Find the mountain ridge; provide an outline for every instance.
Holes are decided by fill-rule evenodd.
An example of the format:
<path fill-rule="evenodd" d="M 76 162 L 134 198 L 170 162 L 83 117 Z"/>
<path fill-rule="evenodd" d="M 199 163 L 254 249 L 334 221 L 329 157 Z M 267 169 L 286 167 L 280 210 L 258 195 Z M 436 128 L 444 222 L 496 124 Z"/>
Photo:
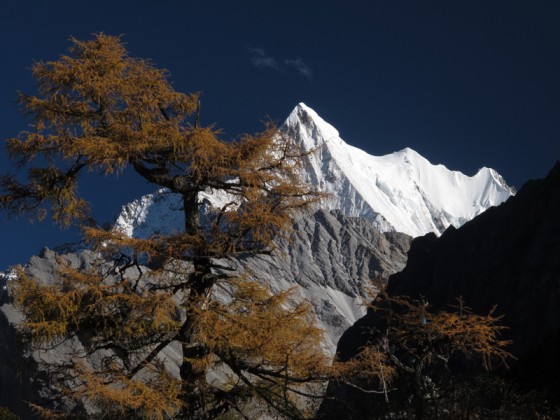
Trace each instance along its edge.
<path fill-rule="evenodd" d="M 325 121 L 312 109 L 300 102 L 294 109 L 280 128 L 282 134 L 292 137 L 304 152 L 314 151 L 305 157 L 302 173 L 303 180 L 331 194 L 331 198 L 324 201 L 321 207 L 331 210 L 340 210 L 348 216 L 365 218 L 381 231 L 398 231 L 414 237 L 433 232 L 439 235 L 449 226 L 458 227 L 490 207 L 497 205 L 514 195 L 514 191 L 495 170 L 483 167 L 472 178 L 457 171 L 451 171 L 442 165 L 434 165 L 410 147 L 384 156 L 374 156 L 344 142 L 336 129 Z M 169 233 L 174 230 L 183 230 L 182 199 L 160 188 L 156 193 L 147 195 L 124 206 L 115 223 L 115 228 L 131 236 L 145 237 L 155 233 Z M 212 191 L 206 191 L 199 196 L 199 200 L 217 208 L 229 200 Z"/>

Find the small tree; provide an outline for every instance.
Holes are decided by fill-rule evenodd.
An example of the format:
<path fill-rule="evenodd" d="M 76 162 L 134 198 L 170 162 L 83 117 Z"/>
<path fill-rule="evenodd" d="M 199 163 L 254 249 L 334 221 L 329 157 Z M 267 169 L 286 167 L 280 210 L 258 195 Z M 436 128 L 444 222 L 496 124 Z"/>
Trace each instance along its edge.
<path fill-rule="evenodd" d="M 55 61 L 34 64 L 33 74 L 38 83 L 38 95 L 19 95 L 23 111 L 34 118 L 30 129 L 7 141 L 7 152 L 21 167 L 30 165 L 25 184 L 10 176 L 1 177 L 0 205 L 6 212 L 42 220 L 48 215 L 61 226 L 81 226 L 87 241 L 109 261 L 80 270 L 62 264 L 56 284 L 45 285 L 21 269 L 13 286 L 15 301 L 27 316 L 24 328 L 34 346 L 66 337 L 86 338 L 89 347 L 67 363 L 60 391 L 80 401 L 89 400 L 105 413 L 158 417 L 211 418 L 229 410 L 244 411 L 243 401 L 259 398 L 261 405 L 287 416 L 304 416 L 295 397 L 304 384 L 324 378 L 328 363 L 320 350 L 321 331 L 311 325 L 309 305 L 289 303 L 289 292 L 272 295 L 266 287 L 235 269 L 234 259 L 246 254 L 272 252 L 272 240 L 290 227 L 291 213 L 319 199 L 321 195 L 301 182 L 297 172 L 304 154 L 269 123 L 263 132 L 233 141 L 222 140 L 217 129 L 199 126 L 198 95 L 175 92 L 167 78 L 167 73 L 145 60 L 129 57 L 120 38 L 99 34 L 87 42 L 73 39 L 69 54 Z M 98 228 L 92 220 L 87 202 L 78 193 L 78 179 L 85 170 L 107 175 L 117 174 L 129 166 L 141 177 L 183 197 L 185 222 L 183 231 L 141 239 Z M 224 205 L 201 223 L 199 193 L 211 190 L 228 198 Z M 173 343 L 180 343 L 182 355 L 179 378 L 166 371 L 159 355 Z M 210 372 L 218 373 L 219 381 L 208 381 Z"/>
<path fill-rule="evenodd" d="M 406 297 L 398 297 L 382 294 L 372 307 L 380 312 L 386 323 L 382 346 L 401 380 L 399 382 L 406 391 L 400 393 L 410 402 L 415 418 L 438 417 L 457 408 L 449 406 L 447 380 L 452 384 L 460 381 L 460 375 L 455 375 L 449 370 L 453 358 L 458 358 L 464 362 L 469 360 L 474 362 L 469 365 L 465 376 L 474 377 L 480 373 L 479 365 L 487 372 L 491 370 L 493 364 L 506 364 L 507 360 L 512 357 L 504 348 L 511 342 L 500 339 L 500 334 L 506 327 L 500 325 L 501 317 L 494 315 L 495 308 L 486 315 L 473 314 L 464 304 L 462 298 L 458 298 L 458 305 L 451 311 L 432 311 L 426 301 L 414 301 Z"/>
<path fill-rule="evenodd" d="M 500 339 L 500 333 L 506 328 L 500 325 L 501 317 L 494 315 L 493 311 L 486 315 L 473 314 L 463 304 L 461 299 L 456 307 L 448 311 L 434 311 L 425 301 L 415 301 L 407 297 L 388 295 L 383 289 L 369 306 L 372 316 L 362 334 L 367 334 L 367 341 L 358 354 L 346 362 L 359 368 L 364 364 L 360 362 L 364 354 L 379 354 L 376 362 L 379 366 L 375 374 L 353 378 L 346 371 L 341 381 L 332 383 L 329 396 L 335 399 L 342 399 L 342 403 L 325 403 L 320 412 L 322 418 L 337 418 L 343 411 L 355 418 L 431 418 L 449 418 L 456 415 L 468 417 L 466 406 L 472 407 L 472 401 L 462 401 L 460 395 L 467 389 L 464 384 L 493 380 L 487 374 L 494 365 L 504 364 L 512 356 L 504 349 L 510 342 Z M 484 412 L 482 408 L 477 412 Z"/>
<path fill-rule="evenodd" d="M 7 409 L 3 407 L 0 407 L 0 418 L 6 420 L 19 420 L 20 418 Z"/>

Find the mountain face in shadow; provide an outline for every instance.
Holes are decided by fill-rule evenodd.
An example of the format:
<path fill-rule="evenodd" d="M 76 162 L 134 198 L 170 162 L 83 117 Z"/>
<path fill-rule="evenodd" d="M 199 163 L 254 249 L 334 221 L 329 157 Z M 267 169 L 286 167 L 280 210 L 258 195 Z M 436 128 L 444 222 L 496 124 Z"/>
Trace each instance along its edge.
<path fill-rule="evenodd" d="M 490 209 L 459 229 L 449 228 L 439 240 L 430 234 L 413 241 L 407 265 L 403 271 L 392 276 L 389 281 L 388 293 L 395 295 L 407 295 L 414 298 L 424 296 L 435 309 L 448 309 L 459 295 L 477 314 L 487 313 L 497 304 L 496 314 L 504 316 L 503 321 L 510 329 L 505 335 L 514 342 L 509 349 L 521 361 L 524 357 L 542 347 L 560 331 L 560 163 L 557 163 L 545 179 L 528 182 L 517 195 L 500 206 Z"/>
<path fill-rule="evenodd" d="M 508 327 L 501 337 L 514 341 L 508 349 L 517 359 L 510 363 L 511 368 L 506 377 L 526 390 L 540 390 L 553 401 L 560 401 L 560 364 L 557 359 L 560 354 L 560 162 L 558 162 L 545 179 L 527 182 L 516 196 L 497 207 L 491 208 L 457 230 L 450 226 L 440 238 L 431 233 L 415 239 L 412 243 L 405 269 L 389 278 L 388 293 L 394 296 L 402 295 L 427 301 L 434 310 L 449 310 L 459 296 L 477 314 L 486 314 L 496 305 L 496 315 L 503 315 L 502 323 Z M 342 336 L 337 350 L 341 360 L 348 360 L 368 339 L 367 330 L 380 320 L 370 311 Z M 367 395 L 356 396 L 354 391 L 330 385 L 330 394 L 344 400 L 345 406 L 330 403 L 324 404 L 322 412 L 327 419 L 341 410 L 345 411 L 352 402 L 359 404 Z M 375 413 L 369 413 L 370 418 L 375 418 Z"/>

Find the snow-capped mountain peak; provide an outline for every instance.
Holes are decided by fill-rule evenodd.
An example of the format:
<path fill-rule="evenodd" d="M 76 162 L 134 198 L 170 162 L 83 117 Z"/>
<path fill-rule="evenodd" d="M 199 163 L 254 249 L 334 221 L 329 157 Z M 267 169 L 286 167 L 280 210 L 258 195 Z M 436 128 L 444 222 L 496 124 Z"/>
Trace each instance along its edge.
<path fill-rule="evenodd" d="M 306 158 L 302 175 L 305 181 L 331 194 L 331 199 L 323 205 L 328 209 L 341 210 L 345 215 L 365 218 L 381 231 L 399 231 L 414 237 L 433 232 L 439 235 L 450 225 L 458 227 L 490 207 L 501 203 L 515 193 L 495 170 L 483 167 L 475 176 L 468 176 L 440 165 L 433 165 L 413 149 L 408 148 L 383 156 L 374 156 L 348 144 L 340 138 L 339 132 L 304 103 L 300 103 L 294 109 L 280 129 L 289 136 L 305 151 L 316 150 Z M 179 196 L 161 190 L 124 206 L 115 227 L 129 235 L 145 237 L 153 233 L 163 233 L 183 229 L 182 203 Z M 201 200 L 217 204 L 222 201 L 219 196 L 205 193 Z"/>
<path fill-rule="evenodd" d="M 348 144 L 341 139 L 337 130 L 325 121 L 312 109 L 301 103 L 291 112 L 282 129 L 297 141 L 304 150 L 318 150 L 307 159 L 304 177 L 309 182 L 332 194 L 333 199 L 326 205 L 332 209 L 340 209 L 349 216 L 358 216 L 371 220 L 381 231 L 394 230 L 418 237 L 432 231 L 439 235 L 450 225 L 458 227 L 490 207 L 501 203 L 515 193 L 495 170 L 483 168 L 473 176 L 468 176 L 456 171 L 452 171 L 441 165 L 433 165 L 413 149 L 408 148 L 383 156 L 374 156 Z"/>

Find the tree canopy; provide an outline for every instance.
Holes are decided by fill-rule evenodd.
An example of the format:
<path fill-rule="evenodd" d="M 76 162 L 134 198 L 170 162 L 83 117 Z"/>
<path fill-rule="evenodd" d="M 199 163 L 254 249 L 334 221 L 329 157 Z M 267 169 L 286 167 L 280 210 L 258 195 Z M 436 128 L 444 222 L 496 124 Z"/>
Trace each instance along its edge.
<path fill-rule="evenodd" d="M 233 259 L 248 253 L 272 252 L 272 240 L 290 227 L 292 212 L 320 199 L 321 194 L 303 183 L 297 173 L 305 154 L 270 123 L 263 132 L 234 139 L 223 139 L 219 130 L 199 125 L 199 95 L 175 92 L 165 70 L 158 69 L 149 61 L 129 56 L 120 38 L 101 34 L 88 41 L 73 40 L 69 53 L 55 61 L 35 63 L 32 70 L 39 87 L 36 95 L 19 94 L 23 111 L 34 118 L 29 130 L 7 141 L 7 152 L 22 167 L 29 167 L 25 183 L 14 176 L 2 176 L 0 204 L 8 213 L 42 219 L 48 215 L 61 226 L 76 225 L 83 229 L 86 240 L 104 257 L 104 262 L 82 270 L 61 264 L 56 283 L 46 285 L 21 270 L 13 288 L 15 299 L 26 315 L 25 329 L 32 343 L 52 342 L 65 337 L 86 337 L 90 347 L 72 359 L 59 384 L 66 396 L 95 403 L 102 411 L 162 418 L 173 415 L 208 418 L 229 410 L 243 411 L 242 402 L 257 398 L 268 408 L 294 417 L 299 411 L 295 395 L 329 365 L 320 348 L 321 331 L 313 325 L 309 304 L 289 302 L 289 290 L 273 295 L 265 286 L 235 268 Z M 131 238 L 118 231 L 100 229 L 92 219 L 88 203 L 79 195 L 79 177 L 85 170 L 107 175 L 117 174 L 128 166 L 147 181 L 181 195 L 184 204 L 185 230 L 146 238 Z M 200 221 L 199 192 L 220 192 L 228 198 L 227 203 L 213 211 L 211 219 Z M 182 359 L 178 376 L 171 375 L 161 362 L 161 352 L 173 343 L 181 344 Z M 206 379 L 210 371 L 221 373 L 215 384 Z M 91 354 L 99 355 L 93 364 Z"/>

